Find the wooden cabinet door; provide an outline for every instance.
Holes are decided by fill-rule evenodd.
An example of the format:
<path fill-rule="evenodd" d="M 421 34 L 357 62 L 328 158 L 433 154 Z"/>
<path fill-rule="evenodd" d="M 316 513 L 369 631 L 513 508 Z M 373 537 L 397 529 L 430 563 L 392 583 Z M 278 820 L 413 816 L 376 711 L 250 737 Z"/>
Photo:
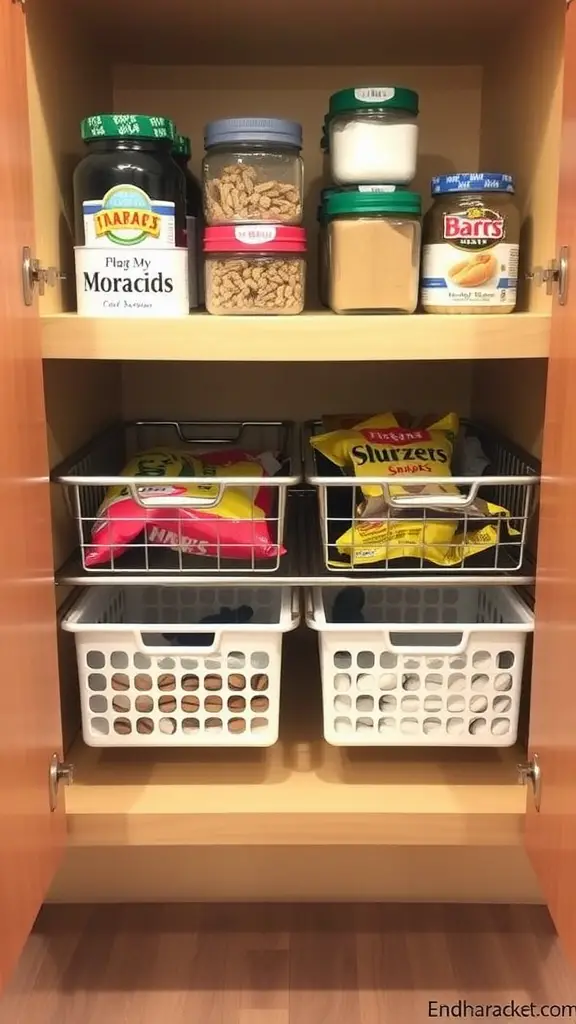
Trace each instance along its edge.
<path fill-rule="evenodd" d="M 564 114 L 558 228 L 558 246 L 570 246 L 571 272 L 566 305 L 554 304 L 546 415 L 536 603 L 536 623 L 530 733 L 530 757 L 537 753 L 541 772 L 540 812 L 530 795 L 526 834 L 528 850 L 566 952 L 576 964 L 576 3 L 567 12 Z"/>
<path fill-rule="evenodd" d="M 64 811 L 50 812 L 48 780 L 51 754 L 61 751 L 61 736 L 56 644 L 56 623 L 51 546 L 47 447 L 38 313 L 24 304 L 22 292 L 22 246 L 33 245 L 33 209 L 30 149 L 26 93 L 25 20 L 21 6 L 6 0 L 0 1 L 0 192 L 2 213 L 0 227 L 0 988 L 14 966 L 55 871 L 65 837 Z"/>

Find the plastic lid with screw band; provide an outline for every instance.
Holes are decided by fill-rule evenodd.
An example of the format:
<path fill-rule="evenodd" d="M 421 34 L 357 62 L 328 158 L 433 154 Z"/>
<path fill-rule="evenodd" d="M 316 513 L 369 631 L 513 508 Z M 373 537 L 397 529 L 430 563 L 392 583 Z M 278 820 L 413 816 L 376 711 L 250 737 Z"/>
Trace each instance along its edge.
<path fill-rule="evenodd" d="M 464 192 L 481 192 L 485 191 L 515 193 L 515 186 L 513 177 L 507 174 L 483 172 L 465 173 L 437 176 L 431 179 L 431 194 L 435 195 Z"/>
<path fill-rule="evenodd" d="M 373 110 L 397 109 L 406 111 L 413 115 L 417 115 L 419 111 L 419 97 L 417 92 L 407 88 L 392 86 L 367 86 L 340 90 L 332 94 L 329 101 L 329 112 L 325 120 L 330 120 L 335 116 L 345 113 L 352 113 Z"/>
<path fill-rule="evenodd" d="M 205 145 L 207 149 L 216 145 L 250 143 L 291 146 L 300 149 L 303 141 L 302 127 L 299 123 L 281 118 L 265 118 L 251 117 L 249 118 L 225 118 L 210 122 L 205 126 Z"/>
<path fill-rule="evenodd" d="M 187 161 L 189 161 L 191 157 L 191 145 L 190 138 L 184 135 L 176 134 L 172 150 L 174 155 L 183 158 Z"/>
<path fill-rule="evenodd" d="M 339 192 L 328 196 L 325 205 L 327 218 L 343 215 L 351 215 L 362 216 L 382 214 L 391 214 L 413 216 L 420 216 L 422 209 L 421 197 L 419 193 L 411 192 L 407 190 L 396 190 L 383 192 L 362 192 L 358 191 L 348 192 Z"/>
<path fill-rule="evenodd" d="M 81 121 L 81 135 L 83 140 L 88 142 L 101 138 L 129 138 L 138 137 L 149 140 L 174 140 L 176 136 L 176 128 L 174 122 L 167 118 L 154 116 L 126 113 L 104 113 L 90 116 Z"/>
<path fill-rule="evenodd" d="M 204 234 L 204 252 L 269 252 L 302 253 L 306 252 L 306 232 L 304 228 L 281 225 L 247 224 L 243 225 L 215 226 L 206 228 Z"/>

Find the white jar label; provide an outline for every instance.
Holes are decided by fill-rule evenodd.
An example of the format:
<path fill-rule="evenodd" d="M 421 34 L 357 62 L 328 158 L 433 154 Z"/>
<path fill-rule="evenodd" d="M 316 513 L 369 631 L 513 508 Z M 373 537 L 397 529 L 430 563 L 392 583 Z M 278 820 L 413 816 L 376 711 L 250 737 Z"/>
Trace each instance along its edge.
<path fill-rule="evenodd" d="M 101 199 L 87 200 L 83 202 L 85 245 L 89 247 L 109 247 L 166 248 L 175 245 L 175 203 L 150 199 L 147 193 L 135 186 L 129 184 L 116 186 L 108 191 Z"/>
<path fill-rule="evenodd" d="M 514 305 L 516 301 L 519 254 L 519 246 L 504 243 L 495 246 L 486 253 L 460 257 L 451 245 L 439 243 L 424 246 L 422 267 L 421 298 L 424 305 L 435 306 L 505 306 Z"/>
<path fill-rule="evenodd" d="M 364 193 L 388 193 L 397 191 L 397 186 L 393 185 L 358 185 L 358 191 Z"/>
<path fill-rule="evenodd" d="M 423 247 L 421 290 L 422 303 L 427 306 L 456 306 L 465 307 L 514 305 L 516 301 L 519 254 L 519 245 L 508 242 L 506 236 L 507 220 L 498 210 L 490 209 L 477 202 L 468 209 L 460 207 L 445 213 L 441 218 L 434 241 Z"/>
<path fill-rule="evenodd" d="M 170 317 L 186 316 L 189 312 L 188 283 L 188 254 L 186 249 L 149 247 L 141 249 L 98 247 L 76 247 L 75 252 L 78 315 L 96 317 L 109 316 L 122 317 L 145 316 Z"/>
<path fill-rule="evenodd" d="M 236 240 L 242 243 L 252 245 L 256 245 L 273 241 L 276 237 L 276 226 L 252 225 L 250 226 L 239 226 L 234 229 L 234 235 Z"/>
<path fill-rule="evenodd" d="M 372 101 L 381 102 L 385 102 L 393 98 L 395 94 L 395 88 L 373 87 L 369 88 L 359 88 L 354 90 L 354 95 L 357 100 L 368 103 Z"/>

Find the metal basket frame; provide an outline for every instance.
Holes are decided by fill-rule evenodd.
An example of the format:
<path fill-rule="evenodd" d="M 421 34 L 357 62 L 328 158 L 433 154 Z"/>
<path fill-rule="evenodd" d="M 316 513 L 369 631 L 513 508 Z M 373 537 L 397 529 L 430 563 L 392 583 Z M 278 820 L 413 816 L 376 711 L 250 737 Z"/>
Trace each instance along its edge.
<path fill-rule="evenodd" d="M 325 475 L 318 473 L 315 453 L 310 444 L 310 437 L 319 432 L 321 425 L 317 420 L 306 423 L 303 439 L 304 447 L 305 480 L 317 490 L 323 560 L 327 573 L 358 575 L 408 575 L 405 566 L 399 568 L 396 559 L 390 557 L 390 540 L 386 547 L 386 556 L 375 565 L 340 566 L 330 565 L 331 551 L 336 551 L 331 526 L 336 537 L 361 522 L 381 524 L 402 521 L 401 511 L 412 513 L 405 518 L 424 524 L 437 521 L 453 512 L 461 524 L 458 533 L 465 543 L 472 532 L 487 520 L 472 512 L 476 498 L 483 497 L 511 512 L 509 522 L 519 534 L 509 540 L 499 540 L 493 549 L 493 563 L 477 570 L 480 574 L 517 573 L 522 572 L 529 523 L 535 508 L 540 467 L 538 461 L 490 427 L 464 421 L 475 433 L 496 472 L 479 476 L 426 476 L 426 484 L 455 485 L 462 492 L 457 495 L 441 494 L 432 503 L 415 494 L 392 495 L 389 487 L 398 482 L 378 474 L 362 477 L 361 485 L 378 485 L 386 498 L 387 514 L 361 520 L 358 511 L 361 481 L 357 477 L 345 475 Z M 466 560 L 458 565 L 442 566 L 431 564 L 421 555 L 411 559 L 412 565 L 409 571 L 417 575 L 450 576 L 471 572 Z M 347 488 L 350 493 L 350 514 L 333 516 L 329 507 L 329 488 Z M 402 486 L 409 490 L 412 482 L 402 480 Z M 434 546 L 448 548 L 455 546 L 454 542 Z"/>
<path fill-rule="evenodd" d="M 246 558 L 233 559 L 222 557 L 219 535 L 213 542 L 217 550 L 214 556 L 187 556 L 183 550 L 182 525 L 175 512 L 170 517 L 170 509 L 177 509 L 193 502 L 174 497 L 150 495 L 150 478 L 121 475 L 122 467 L 139 451 L 158 446 L 189 447 L 192 454 L 206 453 L 207 449 L 233 445 L 250 450 L 277 452 L 289 471 L 271 477 L 211 475 L 209 483 L 219 488 L 217 498 L 194 500 L 194 505 L 208 510 L 216 505 L 227 487 L 253 488 L 252 502 L 261 488 L 270 487 L 276 491 L 271 514 L 263 520 L 254 518 L 253 523 L 267 522 L 273 542 L 279 547 L 283 544 L 287 489 L 301 482 L 300 446 L 295 425 L 289 421 L 190 421 L 157 419 L 129 421 L 111 426 L 54 469 L 51 480 L 65 487 L 71 514 L 76 522 L 83 568 L 88 574 L 112 576 L 122 574 L 124 554 L 111 557 L 108 563 L 97 566 L 86 566 L 86 551 L 92 544 L 92 528 L 98 517 L 98 510 L 109 487 L 130 488 L 131 496 L 141 508 L 162 508 L 162 520 L 174 523 L 176 550 L 151 542 L 145 529 L 129 546 L 132 556 L 129 572 L 142 576 L 160 569 L 164 575 L 229 576 L 277 572 L 281 562 L 280 552 L 268 559 L 256 558 L 253 547 Z M 206 485 L 206 477 L 182 476 L 176 478 L 181 485 Z"/>

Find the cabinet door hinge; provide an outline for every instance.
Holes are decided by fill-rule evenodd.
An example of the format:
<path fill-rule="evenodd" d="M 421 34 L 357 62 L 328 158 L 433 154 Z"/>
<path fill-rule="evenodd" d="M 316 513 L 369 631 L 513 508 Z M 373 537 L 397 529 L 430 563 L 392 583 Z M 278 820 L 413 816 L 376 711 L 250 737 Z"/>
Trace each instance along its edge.
<path fill-rule="evenodd" d="M 519 783 L 525 785 L 530 784 L 532 788 L 535 808 L 538 813 L 540 810 L 541 802 L 542 780 L 542 773 L 538 754 L 534 754 L 531 760 L 525 763 L 518 764 L 517 767 L 519 778 Z"/>
<path fill-rule="evenodd" d="M 60 784 L 71 785 L 74 780 L 74 767 L 72 764 L 61 762 L 57 753 L 54 753 L 51 758 L 49 768 L 49 796 L 50 810 L 55 812 L 57 805 L 59 788 Z"/>
<path fill-rule="evenodd" d="M 532 281 L 537 286 L 545 285 L 547 294 L 552 295 L 556 287 L 559 304 L 563 306 L 567 304 L 568 292 L 568 279 L 570 251 L 568 246 L 564 246 L 560 249 L 559 258 L 550 260 L 546 267 L 537 266 L 525 275 L 526 279 Z"/>
<path fill-rule="evenodd" d="M 40 261 L 32 256 L 31 249 L 27 246 L 22 249 L 22 285 L 24 302 L 26 306 L 32 306 L 34 291 L 37 284 L 39 296 L 44 296 L 46 287 L 55 287 L 57 282 L 65 279 L 66 275 L 57 268 L 52 266 L 46 268 L 42 267 Z"/>

